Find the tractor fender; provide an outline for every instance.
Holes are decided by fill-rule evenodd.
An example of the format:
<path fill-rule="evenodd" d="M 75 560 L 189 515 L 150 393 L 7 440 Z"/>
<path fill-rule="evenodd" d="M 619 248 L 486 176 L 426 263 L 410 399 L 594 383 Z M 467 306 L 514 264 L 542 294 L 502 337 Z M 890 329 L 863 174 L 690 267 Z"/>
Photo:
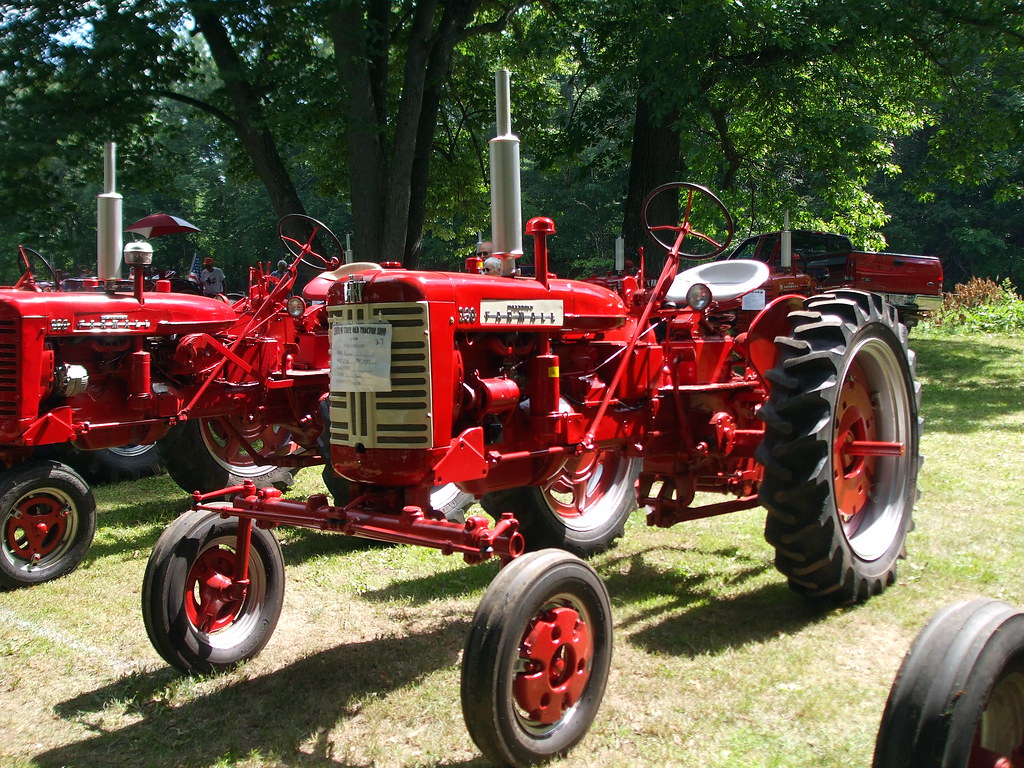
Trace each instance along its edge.
<path fill-rule="evenodd" d="M 750 364 L 765 387 L 771 388 L 764 374 L 776 365 L 777 347 L 774 340 L 779 336 L 787 336 L 791 330 L 789 318 L 790 313 L 803 308 L 805 297 L 797 295 L 783 295 L 769 303 L 751 323 L 746 333 L 747 356 Z"/>

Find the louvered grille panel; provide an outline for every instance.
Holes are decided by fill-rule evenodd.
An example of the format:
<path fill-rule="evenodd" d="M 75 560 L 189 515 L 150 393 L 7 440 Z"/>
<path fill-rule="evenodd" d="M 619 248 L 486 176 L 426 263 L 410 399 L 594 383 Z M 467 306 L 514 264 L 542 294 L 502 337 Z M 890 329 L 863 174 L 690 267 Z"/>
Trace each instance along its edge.
<path fill-rule="evenodd" d="M 431 400 L 428 313 L 426 303 L 342 305 L 328 308 L 330 323 L 355 324 L 384 321 L 392 326 L 392 341 L 390 351 L 390 392 L 353 392 L 332 390 L 330 396 L 331 444 L 350 446 L 360 444 L 368 448 L 428 448 L 432 443 Z"/>
<path fill-rule="evenodd" d="M 19 325 L 15 317 L 0 315 L 0 418 L 9 417 L 15 419 L 18 415 L 17 404 L 18 394 L 18 353 L 20 340 L 18 334 Z"/>

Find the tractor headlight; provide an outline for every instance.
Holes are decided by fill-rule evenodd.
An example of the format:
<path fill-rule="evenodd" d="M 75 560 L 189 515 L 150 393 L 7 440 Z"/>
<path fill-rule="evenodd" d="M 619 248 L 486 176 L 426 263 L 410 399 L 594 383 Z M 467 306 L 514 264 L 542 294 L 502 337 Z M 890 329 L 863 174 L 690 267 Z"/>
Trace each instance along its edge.
<path fill-rule="evenodd" d="M 708 286 L 702 283 L 696 283 L 688 288 L 686 295 L 686 304 L 697 311 L 702 311 L 708 307 L 712 298 L 712 294 Z"/>
<path fill-rule="evenodd" d="M 288 314 L 294 318 L 300 318 L 304 313 L 306 308 L 306 304 L 303 298 L 299 296 L 291 296 L 288 300 L 286 306 Z"/>

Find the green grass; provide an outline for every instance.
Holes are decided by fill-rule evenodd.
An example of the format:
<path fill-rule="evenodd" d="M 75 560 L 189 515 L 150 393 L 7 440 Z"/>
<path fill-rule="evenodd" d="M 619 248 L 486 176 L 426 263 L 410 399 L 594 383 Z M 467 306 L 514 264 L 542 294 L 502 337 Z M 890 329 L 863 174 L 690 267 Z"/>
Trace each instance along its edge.
<path fill-rule="evenodd" d="M 863 606 L 818 613 L 787 588 L 762 537 L 763 511 L 755 510 L 661 530 L 647 528 L 640 513 L 632 517 L 623 543 L 593 561 L 613 597 L 616 651 L 608 691 L 593 730 L 562 766 L 700 766 L 714 768 L 868 768 L 875 732 L 894 673 L 917 631 L 938 606 L 981 594 L 1024 605 L 1020 463 L 1024 412 L 1024 339 L 1017 337 L 914 337 L 926 424 L 920 503 L 897 585 Z M 188 502 L 168 478 L 158 477 L 96 489 L 101 515 L 95 544 L 82 568 L 67 578 L 29 590 L 0 593 L 0 763 L 3 768 L 134 766 L 361 766 L 484 766 L 462 724 L 459 708 L 459 659 L 465 630 L 496 565 L 468 566 L 430 550 L 376 545 L 306 530 L 281 531 L 289 577 L 281 623 L 263 655 L 228 674 L 194 680 L 178 676 L 151 649 L 138 605 L 145 562 L 158 534 Z M 306 471 L 294 495 L 318 491 L 317 474 Z"/>

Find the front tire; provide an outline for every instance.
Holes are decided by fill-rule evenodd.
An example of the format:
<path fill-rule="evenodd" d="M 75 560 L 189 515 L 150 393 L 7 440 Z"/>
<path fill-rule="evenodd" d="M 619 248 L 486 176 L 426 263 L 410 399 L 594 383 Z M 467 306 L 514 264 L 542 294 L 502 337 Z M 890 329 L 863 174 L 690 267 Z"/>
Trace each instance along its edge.
<path fill-rule="evenodd" d="M 220 416 L 202 419 L 192 419 L 174 426 L 158 443 L 160 460 L 169 475 L 185 491 L 190 493 L 196 490 L 205 493 L 240 484 L 246 480 L 251 480 L 259 487 L 273 486 L 285 491 L 295 483 L 290 468 L 257 463 L 243 448 L 228 426 L 227 420 Z M 287 455 L 296 449 L 289 432 L 278 426 L 246 426 L 235 423 L 235 428 L 265 456 Z"/>
<path fill-rule="evenodd" d="M 64 576 L 78 567 L 86 555 L 94 537 L 96 525 L 96 502 L 86 482 L 69 467 L 55 461 L 35 461 L 0 474 L 0 531 L 2 538 L 0 553 L 0 587 L 7 589 L 34 585 Z"/>
<path fill-rule="evenodd" d="M 1005 603 L 988 599 L 977 599 L 948 606 L 934 616 L 916 638 L 898 672 L 885 707 L 876 742 L 873 768 L 964 768 L 968 766 L 995 768 L 1024 765 L 1024 614 Z"/>
<path fill-rule="evenodd" d="M 771 385 L 771 397 L 759 413 L 767 428 L 756 456 L 765 469 L 759 500 L 769 510 L 764 536 L 776 549 L 776 567 L 787 577 L 791 587 L 811 599 L 831 603 L 856 603 L 884 590 L 895 578 L 897 560 L 905 554 L 905 539 L 912 526 L 912 507 L 918 496 L 917 480 L 920 463 L 920 388 L 915 378 L 915 357 L 907 347 L 907 329 L 899 324 L 895 310 L 875 295 L 852 291 L 838 291 L 806 300 L 804 310 L 791 313 L 792 334 L 775 340 L 779 349 L 778 364 L 765 374 Z"/>
<path fill-rule="evenodd" d="M 570 459 L 555 478 L 545 486 L 513 488 L 485 494 L 481 501 L 484 510 L 497 520 L 505 512 L 513 512 L 518 520 L 529 551 L 534 551 L 551 547 L 563 549 L 582 557 L 588 557 L 607 550 L 624 532 L 624 526 L 630 514 L 636 507 L 635 485 L 642 463 L 640 459 L 626 457 L 614 450 L 594 450 Z"/>
<path fill-rule="evenodd" d="M 609 596 L 601 580 L 589 565 L 562 550 L 546 550 L 525 555 L 505 567 L 491 583 L 474 616 L 462 656 L 461 695 L 464 718 L 473 741 L 487 758 L 503 766 L 528 766 L 565 754 L 584 737 L 598 711 L 607 681 L 612 651 L 612 621 Z"/>
<path fill-rule="evenodd" d="M 284 561 L 279 543 L 270 531 L 252 525 L 247 585 L 236 583 L 237 539 L 240 522 L 237 518 L 222 518 L 218 513 L 205 510 L 190 510 L 175 519 L 159 538 L 148 561 L 142 589 L 142 608 L 145 627 L 154 647 L 165 661 L 188 675 L 222 671 L 257 655 L 270 639 L 280 615 L 284 591 Z"/>

